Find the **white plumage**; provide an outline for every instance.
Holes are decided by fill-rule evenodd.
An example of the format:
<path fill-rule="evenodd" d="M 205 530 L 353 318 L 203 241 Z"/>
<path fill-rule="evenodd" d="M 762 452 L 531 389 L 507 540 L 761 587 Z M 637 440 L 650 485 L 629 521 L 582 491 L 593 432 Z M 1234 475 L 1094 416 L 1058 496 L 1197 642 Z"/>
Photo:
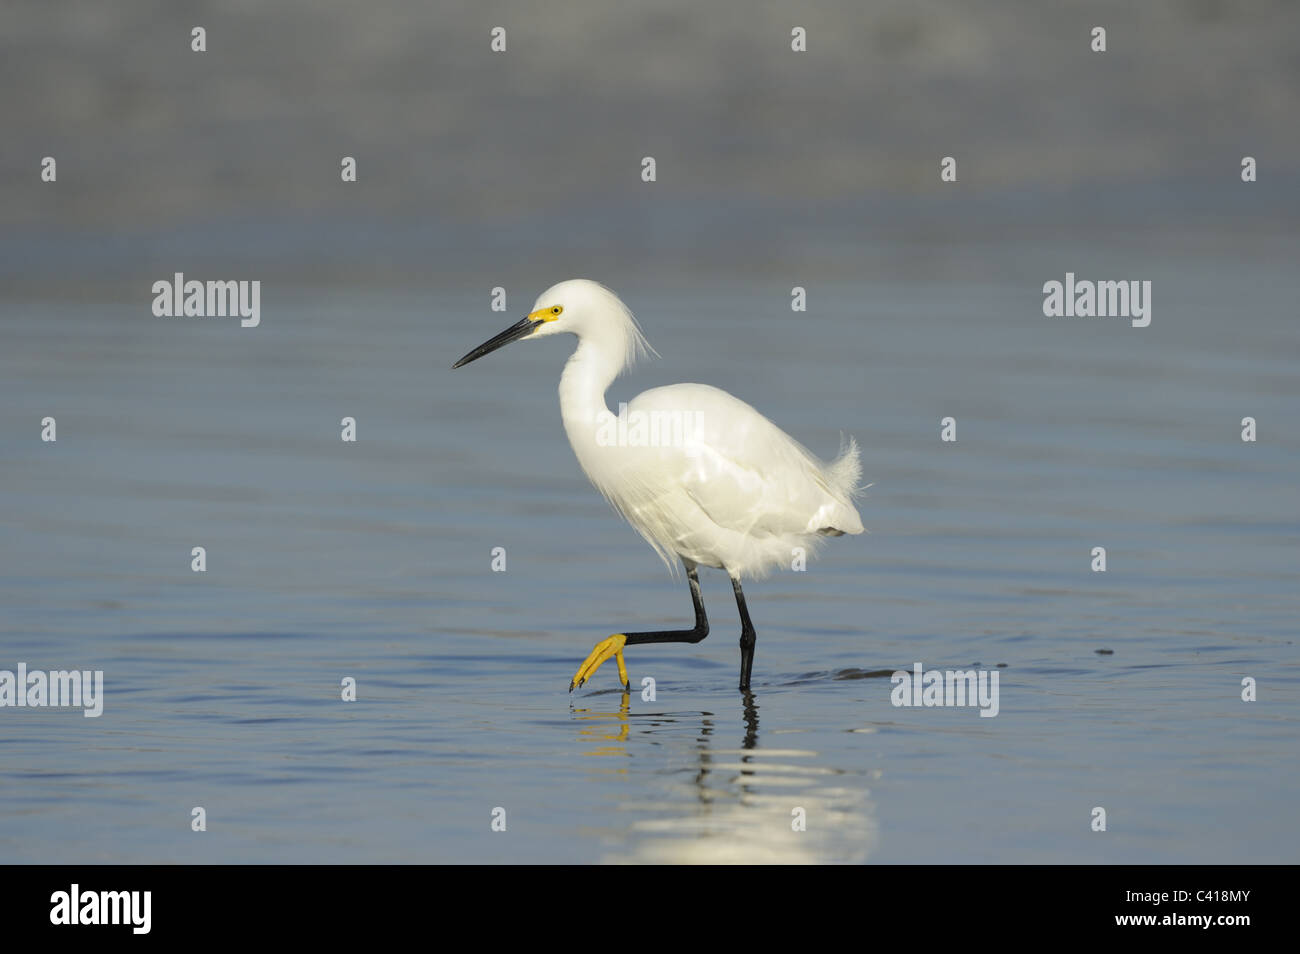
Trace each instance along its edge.
<path fill-rule="evenodd" d="M 791 566 L 797 547 L 811 553 L 827 535 L 858 534 L 864 530 L 853 500 L 861 473 L 857 443 L 848 438 L 833 463 L 822 462 L 752 407 L 722 390 L 703 384 L 680 384 L 647 390 L 629 402 L 622 420 L 606 404 L 605 393 L 612 382 L 641 355 L 652 352 L 629 309 L 608 288 L 589 280 L 567 280 L 548 289 L 538 298 L 530 315 L 460 359 L 457 368 L 515 340 L 568 333 L 578 336 L 578 346 L 564 367 L 558 390 L 564 428 L 582 469 L 594 485 L 675 571 L 679 558 L 690 576 L 697 617 L 695 630 L 615 635 L 596 648 L 571 685 L 581 685 L 604 659 L 617 653 L 621 675 L 627 683 L 621 651 L 625 642 L 699 641 L 709 632 L 695 576 L 695 566 L 722 568 L 731 576 L 743 618 L 741 687 L 747 689 L 754 636 L 738 583 L 743 576 L 760 576 L 776 566 Z"/>
<path fill-rule="evenodd" d="M 679 384 L 647 390 L 628 402 L 626 418 L 681 424 L 669 433 L 683 438 L 646 446 L 630 442 L 601 443 L 602 425 L 607 436 L 614 416 L 605 403 L 605 392 L 614 379 L 648 348 L 629 310 L 611 291 L 592 281 L 573 279 L 550 288 L 537 299 L 534 315 L 559 305 L 563 310 L 558 319 L 546 323 L 529 337 L 568 332 L 577 335 L 580 343 L 563 370 L 559 390 L 562 416 L 569 441 L 586 476 L 675 570 L 673 555 L 693 564 L 725 569 L 733 576 L 759 576 L 778 565 L 790 566 L 794 547 L 813 548 L 828 532 L 859 534 L 864 529 L 852 501 L 861 474 L 857 442 L 848 439 L 834 463 L 824 464 L 751 406 L 720 389 L 701 384 Z"/>

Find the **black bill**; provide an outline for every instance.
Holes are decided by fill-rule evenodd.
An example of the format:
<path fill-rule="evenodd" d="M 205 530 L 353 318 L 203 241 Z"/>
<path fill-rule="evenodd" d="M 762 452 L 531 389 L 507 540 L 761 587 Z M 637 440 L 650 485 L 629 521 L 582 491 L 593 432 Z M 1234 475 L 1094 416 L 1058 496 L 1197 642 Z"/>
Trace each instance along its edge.
<path fill-rule="evenodd" d="M 463 366 L 531 333 L 538 323 L 526 317 L 499 334 L 475 348 L 454 364 L 453 369 Z"/>

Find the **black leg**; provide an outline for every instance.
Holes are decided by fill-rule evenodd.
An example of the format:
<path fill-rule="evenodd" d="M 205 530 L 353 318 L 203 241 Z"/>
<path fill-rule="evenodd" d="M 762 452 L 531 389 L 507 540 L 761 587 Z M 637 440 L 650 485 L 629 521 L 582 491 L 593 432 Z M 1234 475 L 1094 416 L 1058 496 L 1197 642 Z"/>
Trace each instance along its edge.
<path fill-rule="evenodd" d="M 738 577 L 732 577 L 732 582 L 742 624 L 742 631 L 739 643 L 741 652 L 740 691 L 749 691 L 756 638 L 756 634 L 749 615 L 740 582 Z"/>
<path fill-rule="evenodd" d="M 628 645 L 636 644 L 674 642 L 697 643 L 703 640 L 710 632 L 701 594 L 696 567 L 692 565 L 686 565 L 686 573 L 691 592 L 695 615 L 695 625 L 693 629 L 687 630 L 653 631 L 624 634 Z"/>
<path fill-rule="evenodd" d="M 569 691 L 581 686 L 612 656 L 617 659 L 620 680 L 626 689 L 630 688 L 622 651 L 625 645 L 672 642 L 698 643 L 708 635 L 709 630 L 695 565 L 683 561 L 691 591 L 695 614 L 695 625 L 692 629 L 615 634 L 597 644 L 570 682 Z"/>

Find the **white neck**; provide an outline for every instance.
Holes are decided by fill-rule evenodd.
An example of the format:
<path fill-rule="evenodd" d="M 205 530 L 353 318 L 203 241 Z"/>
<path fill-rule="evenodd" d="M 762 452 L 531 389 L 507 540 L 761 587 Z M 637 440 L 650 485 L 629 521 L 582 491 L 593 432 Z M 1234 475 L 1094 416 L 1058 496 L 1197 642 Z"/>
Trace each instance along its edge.
<path fill-rule="evenodd" d="M 560 380 L 559 391 L 562 418 L 570 443 L 584 467 L 591 457 L 604 449 L 597 441 L 597 429 L 608 410 L 605 400 L 605 392 L 624 367 L 627 350 L 623 342 L 583 337 L 566 364 Z"/>

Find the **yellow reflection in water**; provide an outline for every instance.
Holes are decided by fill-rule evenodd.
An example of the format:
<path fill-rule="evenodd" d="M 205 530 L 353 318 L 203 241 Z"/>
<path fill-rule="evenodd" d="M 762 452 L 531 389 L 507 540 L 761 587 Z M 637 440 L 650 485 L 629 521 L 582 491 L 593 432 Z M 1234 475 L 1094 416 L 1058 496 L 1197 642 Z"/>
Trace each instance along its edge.
<path fill-rule="evenodd" d="M 629 756 L 626 746 L 630 725 L 629 721 L 630 693 L 624 691 L 617 711 L 603 711 L 585 708 L 575 708 L 574 713 L 579 722 L 579 741 L 598 743 L 596 747 L 585 750 L 583 754 L 590 756 Z M 598 744 L 611 742 L 616 744 Z"/>

